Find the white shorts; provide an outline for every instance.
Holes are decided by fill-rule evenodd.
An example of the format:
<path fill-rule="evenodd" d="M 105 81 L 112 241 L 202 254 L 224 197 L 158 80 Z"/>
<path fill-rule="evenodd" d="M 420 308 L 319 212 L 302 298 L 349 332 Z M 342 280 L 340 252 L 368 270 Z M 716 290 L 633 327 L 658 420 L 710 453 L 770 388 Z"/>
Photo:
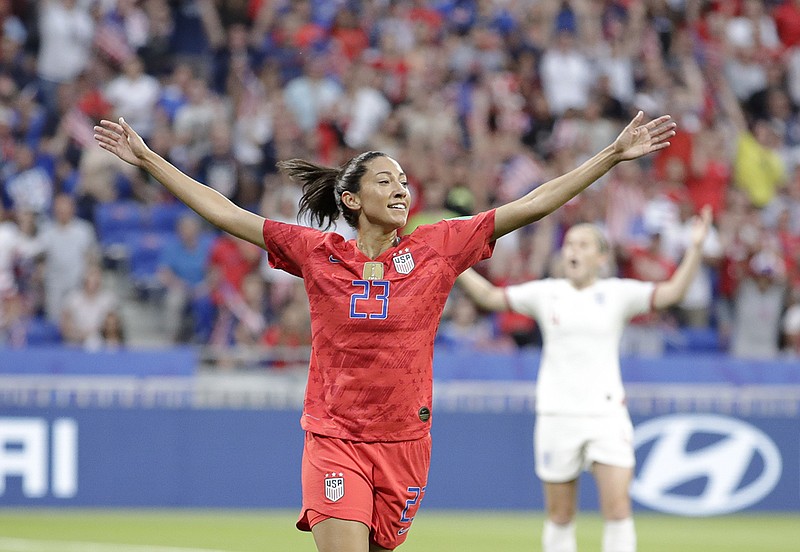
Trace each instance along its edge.
<path fill-rule="evenodd" d="M 534 433 L 535 472 L 541 481 L 555 483 L 571 481 L 577 478 L 582 470 L 589 469 L 594 462 L 631 469 L 635 464 L 633 445 L 633 427 L 627 410 L 609 415 L 593 416 L 537 415 Z"/>

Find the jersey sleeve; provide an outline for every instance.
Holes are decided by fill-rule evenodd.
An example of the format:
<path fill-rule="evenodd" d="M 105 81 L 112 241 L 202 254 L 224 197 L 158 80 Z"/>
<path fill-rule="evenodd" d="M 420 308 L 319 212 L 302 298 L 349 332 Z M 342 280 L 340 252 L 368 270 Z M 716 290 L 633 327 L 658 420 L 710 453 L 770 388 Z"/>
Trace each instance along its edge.
<path fill-rule="evenodd" d="M 655 290 L 655 283 L 631 279 L 619 279 L 617 282 L 617 293 L 622 306 L 622 313 L 629 319 L 641 314 L 649 313 L 653 307 L 652 303 Z"/>
<path fill-rule="evenodd" d="M 311 251 L 321 242 L 323 235 L 321 231 L 303 226 L 285 223 L 266 219 L 263 228 L 263 236 L 270 266 L 274 268 L 283 270 L 295 276 L 302 277 L 302 268 Z"/>
<path fill-rule="evenodd" d="M 495 212 L 493 209 L 474 216 L 443 220 L 435 224 L 422 226 L 415 231 L 416 235 L 429 246 L 445 258 L 457 275 L 461 273 L 478 262 L 491 257 L 494 249 L 494 243 L 491 239 L 494 229 L 494 218 Z"/>
<path fill-rule="evenodd" d="M 534 318 L 538 317 L 542 308 L 542 300 L 545 291 L 550 284 L 550 280 L 535 280 L 521 284 L 509 286 L 504 289 L 506 300 L 509 308 L 515 312 Z"/>

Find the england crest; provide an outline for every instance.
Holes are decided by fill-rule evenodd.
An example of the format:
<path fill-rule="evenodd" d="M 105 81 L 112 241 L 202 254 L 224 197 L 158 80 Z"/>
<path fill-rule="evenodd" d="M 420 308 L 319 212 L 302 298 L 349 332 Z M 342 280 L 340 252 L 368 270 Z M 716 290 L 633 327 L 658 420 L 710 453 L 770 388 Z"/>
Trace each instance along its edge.
<path fill-rule="evenodd" d="M 394 266 L 396 271 L 401 274 L 408 274 L 415 268 L 415 263 L 411 253 L 409 251 L 407 247 L 401 255 L 396 253 L 393 259 Z"/>
<path fill-rule="evenodd" d="M 344 494 L 344 484 L 343 473 L 331 473 L 325 475 L 325 497 L 332 502 L 336 502 L 342 498 Z"/>

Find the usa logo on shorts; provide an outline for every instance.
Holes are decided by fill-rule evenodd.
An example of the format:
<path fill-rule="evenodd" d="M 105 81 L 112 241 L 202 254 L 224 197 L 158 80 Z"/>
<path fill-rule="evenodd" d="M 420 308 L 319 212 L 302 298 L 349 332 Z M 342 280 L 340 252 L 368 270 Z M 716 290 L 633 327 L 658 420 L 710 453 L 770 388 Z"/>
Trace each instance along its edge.
<path fill-rule="evenodd" d="M 394 266 L 396 271 L 401 274 L 409 274 L 415 266 L 415 262 L 407 247 L 402 254 L 395 253 L 393 260 Z"/>
<path fill-rule="evenodd" d="M 325 473 L 325 497 L 332 502 L 335 502 L 341 499 L 344 495 L 344 484 L 343 473 L 331 473 L 329 474 Z"/>

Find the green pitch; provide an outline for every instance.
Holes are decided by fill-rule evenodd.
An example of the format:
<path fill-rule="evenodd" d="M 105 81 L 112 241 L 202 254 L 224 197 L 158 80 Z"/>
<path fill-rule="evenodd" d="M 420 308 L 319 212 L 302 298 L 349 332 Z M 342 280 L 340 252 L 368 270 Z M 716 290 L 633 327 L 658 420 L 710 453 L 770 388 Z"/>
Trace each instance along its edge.
<path fill-rule="evenodd" d="M 314 552 L 312 536 L 294 529 L 295 511 L 273 511 L 119 510 L 22 510 L 0 509 L 0 552 L 236 552 Z M 795 552 L 800 550 L 800 515 L 740 515 L 709 518 L 685 518 L 646 514 L 636 515 L 640 552 Z M 406 544 L 397 549 L 404 552 L 532 552 L 540 550 L 539 542 L 542 518 L 539 512 L 444 512 L 422 510 L 415 521 Z M 582 514 L 578 522 L 579 550 L 598 551 L 602 524 L 595 514 Z"/>

